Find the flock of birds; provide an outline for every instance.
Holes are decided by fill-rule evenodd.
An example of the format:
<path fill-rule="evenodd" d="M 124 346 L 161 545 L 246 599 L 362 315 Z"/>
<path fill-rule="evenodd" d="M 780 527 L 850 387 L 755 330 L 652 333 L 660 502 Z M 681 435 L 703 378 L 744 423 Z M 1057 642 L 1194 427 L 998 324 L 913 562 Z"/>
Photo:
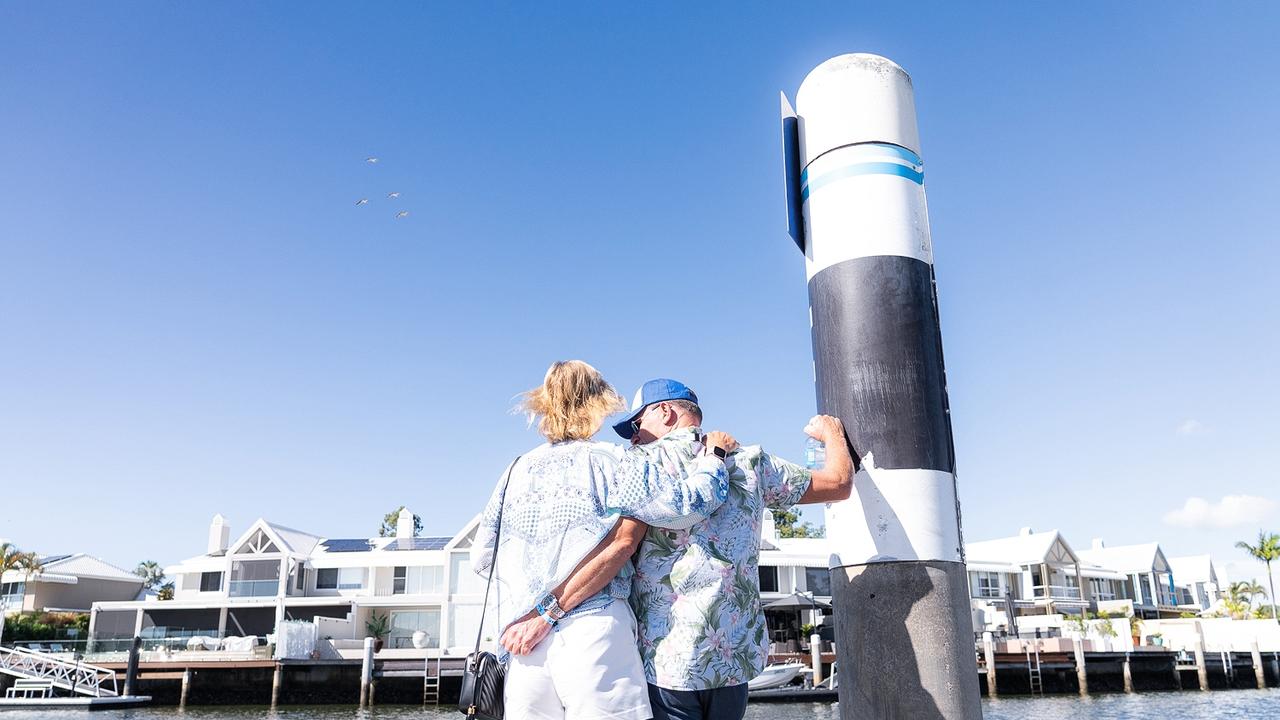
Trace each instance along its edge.
<path fill-rule="evenodd" d="M 402 194 L 398 191 L 387 192 L 387 198 L 394 201 L 399 199 Z M 372 156 L 365 158 L 366 164 L 375 165 L 381 160 L 377 157 Z M 400 210 L 395 214 L 395 219 L 405 218 L 410 214 L 408 210 Z M 366 197 L 356 201 L 355 206 L 367 205 L 370 199 Z"/>

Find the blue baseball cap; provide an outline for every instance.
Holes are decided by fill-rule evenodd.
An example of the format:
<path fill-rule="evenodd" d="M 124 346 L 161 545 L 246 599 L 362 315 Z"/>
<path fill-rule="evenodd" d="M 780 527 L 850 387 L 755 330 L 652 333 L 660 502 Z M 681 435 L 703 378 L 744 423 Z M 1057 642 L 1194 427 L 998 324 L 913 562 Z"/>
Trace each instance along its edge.
<path fill-rule="evenodd" d="M 673 400 L 685 400 L 698 404 L 698 399 L 695 393 L 683 383 L 672 379 L 660 378 L 648 381 L 642 385 L 633 398 L 629 416 L 612 427 L 616 433 L 624 439 L 630 440 L 633 434 L 633 429 L 631 424 L 648 405 Z"/>

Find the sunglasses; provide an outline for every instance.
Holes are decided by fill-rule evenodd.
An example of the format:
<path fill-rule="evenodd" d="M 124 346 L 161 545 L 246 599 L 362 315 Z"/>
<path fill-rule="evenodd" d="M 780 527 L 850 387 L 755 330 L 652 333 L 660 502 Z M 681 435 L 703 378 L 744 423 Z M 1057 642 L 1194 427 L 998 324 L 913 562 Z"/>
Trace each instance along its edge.
<path fill-rule="evenodd" d="M 661 403 L 655 403 L 655 404 L 647 406 L 641 410 L 639 414 L 634 419 L 630 421 L 630 426 L 634 435 L 640 431 L 642 421 L 646 413 L 652 408 Z"/>

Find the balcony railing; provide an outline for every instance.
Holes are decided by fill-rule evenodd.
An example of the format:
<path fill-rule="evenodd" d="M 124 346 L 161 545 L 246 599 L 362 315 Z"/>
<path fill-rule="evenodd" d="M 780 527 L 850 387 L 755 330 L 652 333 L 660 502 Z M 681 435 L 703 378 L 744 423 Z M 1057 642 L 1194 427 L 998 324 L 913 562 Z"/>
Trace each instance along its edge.
<path fill-rule="evenodd" d="M 229 584 L 229 597 L 272 597 L 278 595 L 280 580 L 239 581 L 233 579 Z"/>
<path fill-rule="evenodd" d="M 1034 598 L 1039 599 L 1066 600 L 1081 600 L 1081 593 L 1078 586 L 1044 585 L 1037 585 L 1033 587 Z"/>

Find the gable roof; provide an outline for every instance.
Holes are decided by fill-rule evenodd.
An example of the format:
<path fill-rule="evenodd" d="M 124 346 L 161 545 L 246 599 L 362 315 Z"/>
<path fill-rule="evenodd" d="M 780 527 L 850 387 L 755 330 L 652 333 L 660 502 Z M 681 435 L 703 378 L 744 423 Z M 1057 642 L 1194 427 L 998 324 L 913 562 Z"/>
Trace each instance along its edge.
<path fill-rule="evenodd" d="M 43 577 L 54 582 L 75 582 L 69 578 L 87 578 L 131 582 L 136 582 L 140 587 L 143 582 L 141 578 L 101 559 L 84 553 L 66 555 L 54 555 L 41 558 L 42 564 L 41 572 L 30 577 L 30 582 L 40 582 Z"/>
<path fill-rule="evenodd" d="M 1079 561 L 1079 557 L 1056 529 L 1047 532 L 1020 534 L 1015 536 L 965 544 L 966 561 L 990 563 L 1022 565 L 1044 563 L 1073 564 Z"/>
<path fill-rule="evenodd" d="M 1187 585 L 1202 582 L 1219 582 L 1210 554 L 1188 556 L 1169 558 L 1168 562 L 1177 583 Z"/>
<path fill-rule="evenodd" d="M 1127 573 L 1143 573 L 1152 571 L 1163 572 L 1169 571 L 1168 562 L 1157 542 L 1131 545 L 1095 548 L 1080 551 L 1079 555 L 1082 559 L 1105 568 Z"/>
<path fill-rule="evenodd" d="M 234 554 L 260 530 L 275 543 L 281 552 L 308 555 L 315 549 L 321 538 L 315 535 L 269 522 L 262 518 L 258 518 L 237 538 L 228 547 L 228 553 Z"/>

